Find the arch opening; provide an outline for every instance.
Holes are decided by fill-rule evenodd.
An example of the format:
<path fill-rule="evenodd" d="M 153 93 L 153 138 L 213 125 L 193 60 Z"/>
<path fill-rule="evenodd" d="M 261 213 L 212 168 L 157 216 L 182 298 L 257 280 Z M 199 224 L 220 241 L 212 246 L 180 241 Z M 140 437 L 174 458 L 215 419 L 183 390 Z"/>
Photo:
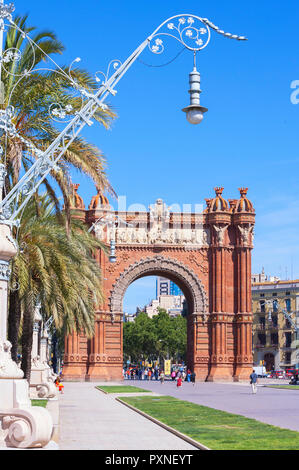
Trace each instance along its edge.
<path fill-rule="evenodd" d="M 171 284 L 169 279 L 164 276 L 152 276 L 148 274 L 139 278 L 131 283 L 126 292 L 124 302 L 125 312 L 123 318 L 123 356 L 124 378 L 146 380 L 148 370 L 152 371 L 154 380 L 158 380 L 159 374 L 163 369 L 168 376 L 172 370 L 177 370 L 186 365 L 187 353 L 187 307 L 184 292 L 178 289 L 178 285 Z M 131 294 L 127 300 L 127 294 L 131 287 Z M 143 296 L 139 294 L 139 289 L 143 290 Z"/>
<path fill-rule="evenodd" d="M 207 303 L 207 296 L 204 288 L 201 282 L 195 274 L 181 263 L 172 259 L 158 256 L 153 258 L 148 258 L 139 261 L 130 266 L 120 275 L 113 287 L 110 298 L 110 309 L 112 313 L 119 313 L 123 311 L 123 301 L 126 290 L 133 282 L 143 277 L 150 276 L 159 276 L 167 278 L 176 284 L 184 294 L 188 307 L 189 314 L 198 313 L 206 314 L 208 306 Z"/>
<path fill-rule="evenodd" d="M 110 299 L 110 310 L 113 315 L 123 314 L 123 300 L 128 287 L 134 282 L 144 277 L 153 276 L 160 276 L 170 280 L 179 287 L 184 295 L 188 309 L 188 314 L 185 322 L 186 340 L 186 346 L 185 363 L 190 370 L 194 370 L 194 365 L 196 345 L 195 315 L 202 314 L 206 314 L 208 310 L 207 297 L 203 286 L 199 278 L 188 268 L 182 263 L 174 259 L 157 256 L 156 257 L 143 259 L 131 265 L 121 273 L 112 288 Z"/>

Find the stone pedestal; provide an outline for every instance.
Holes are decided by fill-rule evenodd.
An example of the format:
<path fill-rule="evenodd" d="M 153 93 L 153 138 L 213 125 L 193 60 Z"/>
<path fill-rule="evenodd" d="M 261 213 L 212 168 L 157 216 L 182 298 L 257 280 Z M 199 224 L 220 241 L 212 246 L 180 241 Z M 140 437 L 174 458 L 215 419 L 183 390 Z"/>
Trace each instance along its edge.
<path fill-rule="evenodd" d="M 44 338 L 41 340 L 41 344 L 39 344 L 39 333 L 41 329 L 42 315 L 41 317 L 40 310 L 41 306 L 38 304 L 35 310 L 34 325 L 32 351 L 32 359 L 30 381 L 30 398 L 43 398 L 50 399 L 57 398 L 57 389 L 54 383 L 55 377 L 47 363 L 46 338 L 47 335 L 44 334 Z M 38 355 L 40 349 L 41 356 Z"/>
<path fill-rule="evenodd" d="M 41 407 L 32 407 L 29 395 L 29 386 L 27 380 L 23 380 L 23 372 L 11 358 L 11 343 L 6 339 L 7 333 L 7 287 L 10 273 L 9 266 L 9 261 L 17 252 L 15 244 L 11 236 L 11 231 L 9 226 L 0 223 L 0 293 L 1 297 L 0 312 L 0 447 L 9 447 L 24 448 L 43 447 L 47 445 L 50 441 L 53 429 L 53 423 L 50 413 L 45 409 Z"/>
<path fill-rule="evenodd" d="M 50 413 L 45 409 L 41 407 L 32 407 L 29 397 L 29 386 L 27 380 L 22 379 L 23 373 L 11 359 L 10 350 L 12 345 L 7 341 L 0 343 L 0 368 L 1 372 L 0 383 L 0 447 L 32 448 L 46 446 L 50 441 L 53 429 L 53 422 Z"/>
<path fill-rule="evenodd" d="M 57 389 L 52 378 L 49 375 L 51 371 L 49 367 L 44 363 L 40 361 L 39 356 L 37 356 L 32 362 L 30 381 L 30 398 L 44 398 L 48 399 L 57 397 Z"/>

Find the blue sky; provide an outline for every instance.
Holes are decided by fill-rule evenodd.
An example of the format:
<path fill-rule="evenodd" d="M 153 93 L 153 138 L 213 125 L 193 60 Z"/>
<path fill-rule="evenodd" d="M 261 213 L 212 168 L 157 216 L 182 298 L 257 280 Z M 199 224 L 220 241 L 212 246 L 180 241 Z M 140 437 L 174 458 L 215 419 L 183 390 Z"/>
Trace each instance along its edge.
<path fill-rule="evenodd" d="M 286 277 L 299 278 L 299 256 L 298 233 L 299 226 L 298 165 L 299 105 L 291 104 L 291 83 L 299 78 L 299 36 L 298 32 L 299 4 L 293 0 L 286 2 L 271 0 L 245 2 L 216 0 L 211 1 L 176 0 L 157 2 L 87 0 L 83 3 L 76 0 L 51 1 L 15 0 L 16 12 L 20 14 L 29 13 L 30 24 L 55 31 L 66 48 L 63 60 L 59 58 L 59 63 L 70 63 L 77 55 L 82 58 L 81 66 L 93 73 L 105 69 L 111 59 L 124 60 L 159 24 L 172 15 L 187 13 L 207 18 L 226 31 L 248 37 L 247 43 L 229 40 L 213 32 L 210 45 L 198 55 L 197 62 L 201 77 L 201 103 L 210 109 L 199 126 L 189 125 L 181 109 L 189 103 L 188 86 L 188 75 L 192 68 L 192 53 L 184 52 L 170 65 L 163 67 L 149 67 L 137 61 L 119 83 L 117 96 L 108 99 L 118 115 L 109 132 L 96 125 L 84 131 L 84 135 L 102 150 L 108 161 L 108 176 L 118 196 L 126 196 L 127 206 L 138 203 L 146 207 L 160 197 L 169 204 L 204 204 L 204 199 L 213 196 L 215 186 L 223 186 L 225 198 L 238 198 L 238 187 L 245 186 L 249 188 L 248 196 L 253 201 L 256 212 L 255 249 L 253 253 L 253 271 L 258 272 L 264 266 L 266 273 Z M 132 285 L 126 296 L 125 309 L 134 311 L 136 304 L 142 304 L 155 295 L 154 283 L 145 277 L 137 288 Z M 141 56 L 142 61 L 156 65 L 165 62 L 181 49 L 174 40 L 169 39 L 169 54 L 158 58 L 149 52 Z M 87 206 L 96 190 L 89 179 L 74 173 L 74 180 L 80 183 L 79 191 Z"/>

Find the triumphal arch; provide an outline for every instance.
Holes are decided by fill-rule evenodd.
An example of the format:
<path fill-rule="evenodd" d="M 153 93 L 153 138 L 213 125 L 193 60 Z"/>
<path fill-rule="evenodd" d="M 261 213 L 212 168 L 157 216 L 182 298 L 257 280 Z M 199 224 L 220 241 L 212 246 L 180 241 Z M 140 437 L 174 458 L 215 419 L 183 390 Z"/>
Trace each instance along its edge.
<path fill-rule="evenodd" d="M 253 246 L 253 231 L 255 220 L 255 212 L 252 204 L 247 197 L 247 188 L 241 188 L 239 198 L 226 200 L 223 196 L 223 188 L 215 188 L 215 197 L 206 200 L 206 208 L 200 213 L 172 212 L 161 199 L 143 212 L 121 212 L 112 210 L 107 199 L 99 191 L 86 210 L 75 185 L 73 212 L 91 227 L 96 221 L 112 220 L 116 223 L 96 223 L 93 233 L 109 246 L 112 241 L 115 246 L 116 261 L 111 263 L 106 253 L 99 251 L 95 256 L 102 269 L 104 303 L 97 308 L 94 337 L 88 341 L 82 334 L 74 334 L 66 338 L 63 374 L 65 380 L 118 380 L 122 378 L 123 356 L 123 318 L 122 303 L 126 290 L 131 283 L 144 276 L 163 276 L 175 282 L 183 291 L 188 305 L 187 328 L 187 357 L 188 367 L 196 372 L 196 380 L 209 381 L 226 380 L 235 381 L 248 379 L 252 365 L 251 253 Z"/>

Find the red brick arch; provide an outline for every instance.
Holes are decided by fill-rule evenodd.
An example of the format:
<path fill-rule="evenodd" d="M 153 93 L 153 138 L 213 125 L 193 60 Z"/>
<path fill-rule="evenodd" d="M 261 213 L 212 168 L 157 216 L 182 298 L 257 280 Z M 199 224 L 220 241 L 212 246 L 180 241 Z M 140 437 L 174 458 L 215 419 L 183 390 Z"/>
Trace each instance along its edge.
<path fill-rule="evenodd" d="M 96 311 L 94 338 L 88 340 L 82 335 L 73 334 L 66 338 L 63 373 L 65 380 L 122 380 L 123 354 L 123 319 L 122 304 L 124 295 L 129 285 L 139 278 L 150 275 L 160 275 L 174 281 L 183 291 L 188 304 L 187 331 L 188 350 L 187 355 L 188 367 L 196 372 L 197 379 L 213 381 L 222 380 L 248 380 L 252 366 L 251 252 L 253 245 L 253 229 L 255 221 L 255 214 L 252 204 L 247 198 L 247 188 L 240 188 L 240 198 L 225 200 L 222 195 L 223 188 L 215 188 L 216 197 L 206 200 L 207 208 L 201 213 L 172 213 L 160 199 L 148 212 L 114 212 L 100 193 L 93 198 L 88 210 L 80 206 L 73 211 L 90 226 L 107 215 L 114 220 L 120 217 L 126 223 L 113 228 L 99 226 L 93 231 L 109 248 L 110 240 L 115 240 L 116 262 L 111 264 L 103 251 L 98 252 L 96 258 L 102 270 L 104 301 Z"/>

